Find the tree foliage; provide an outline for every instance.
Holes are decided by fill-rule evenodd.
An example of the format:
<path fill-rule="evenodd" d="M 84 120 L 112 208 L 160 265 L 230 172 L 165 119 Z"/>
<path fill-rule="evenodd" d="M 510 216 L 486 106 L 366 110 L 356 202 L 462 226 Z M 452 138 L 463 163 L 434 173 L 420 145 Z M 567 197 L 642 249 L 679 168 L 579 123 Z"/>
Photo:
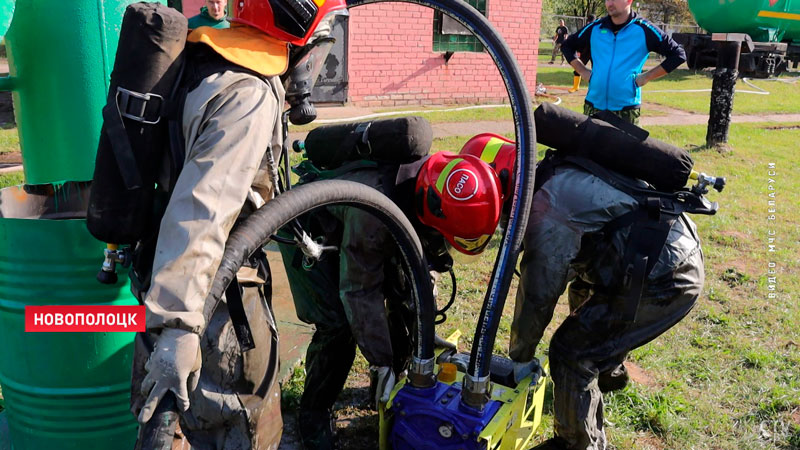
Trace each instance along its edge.
<path fill-rule="evenodd" d="M 653 22 L 668 23 L 694 23 L 694 20 L 689 9 L 687 0 L 647 0 L 646 4 L 643 1 L 641 7 L 643 15 Z"/>
<path fill-rule="evenodd" d="M 633 0 L 633 9 L 638 11 L 653 22 L 666 23 L 695 23 L 689 10 L 687 0 Z M 593 13 L 597 18 L 606 14 L 604 0 L 543 0 L 543 13 L 553 15 L 561 15 L 585 17 Z"/>
<path fill-rule="evenodd" d="M 564 15 L 580 17 L 585 17 L 590 14 L 597 16 L 605 14 L 604 0 L 543 0 L 543 11 L 547 14 Z"/>

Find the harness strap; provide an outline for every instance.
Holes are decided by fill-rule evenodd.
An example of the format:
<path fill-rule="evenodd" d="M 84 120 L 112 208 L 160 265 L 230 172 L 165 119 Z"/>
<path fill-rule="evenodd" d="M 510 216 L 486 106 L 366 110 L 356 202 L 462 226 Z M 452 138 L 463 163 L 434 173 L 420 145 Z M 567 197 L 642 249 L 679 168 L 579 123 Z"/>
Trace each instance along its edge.
<path fill-rule="evenodd" d="M 661 199 L 655 198 L 648 198 L 640 208 L 634 212 L 635 219 L 631 225 L 631 230 L 628 237 L 626 250 L 623 256 L 623 285 L 624 299 L 621 312 L 623 322 L 632 322 L 636 320 L 638 308 L 646 281 L 656 263 L 667 240 L 670 231 L 678 216 L 662 212 Z"/>
<path fill-rule="evenodd" d="M 240 284 L 236 278 L 234 277 L 225 292 L 229 314 L 230 315 L 233 327 L 242 352 L 255 348 L 255 344 L 246 314 L 244 309 Z"/>
<path fill-rule="evenodd" d="M 105 123 L 105 130 L 108 137 L 124 184 L 127 190 L 131 190 L 141 188 L 143 184 L 142 179 L 126 130 L 115 101 L 113 104 L 108 104 L 103 108 L 102 113 Z"/>

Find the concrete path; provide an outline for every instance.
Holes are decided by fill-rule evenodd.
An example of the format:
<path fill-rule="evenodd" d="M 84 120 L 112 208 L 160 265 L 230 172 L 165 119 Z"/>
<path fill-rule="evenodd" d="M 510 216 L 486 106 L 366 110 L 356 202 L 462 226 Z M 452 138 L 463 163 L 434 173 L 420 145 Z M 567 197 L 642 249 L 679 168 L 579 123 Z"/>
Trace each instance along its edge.
<path fill-rule="evenodd" d="M 451 136 L 470 136 L 478 133 L 487 132 L 499 134 L 514 133 L 514 123 L 510 121 L 481 121 L 450 123 L 432 123 L 434 138 L 441 138 Z M 708 114 L 696 114 L 678 110 L 670 109 L 667 115 L 645 117 L 641 118 L 641 127 L 672 125 L 706 125 L 708 121 Z M 790 123 L 794 122 L 800 124 L 800 114 L 767 114 L 763 115 L 733 115 L 732 123 L 752 123 L 756 122 L 779 123 Z M 371 114 L 370 109 L 346 107 L 337 107 L 333 108 L 319 108 L 319 118 L 328 120 L 333 119 L 339 119 L 346 123 L 348 118 L 365 116 Z M 308 132 L 289 132 L 289 142 L 304 138 Z"/>
<path fill-rule="evenodd" d="M 510 121 L 482 121 L 447 123 L 432 123 L 434 138 L 442 138 L 452 136 L 471 136 L 478 133 L 487 132 L 499 134 L 514 133 L 514 124 Z M 653 116 L 641 118 L 641 127 L 676 125 L 706 125 L 708 121 L 708 115 L 690 113 L 678 110 L 670 109 L 668 114 L 663 116 Z M 797 123 L 800 127 L 800 114 L 766 114 L 764 115 L 733 115 L 732 123 Z M 320 108 L 319 118 L 329 119 L 340 119 L 347 123 L 348 118 L 365 116 L 374 113 L 374 109 L 347 107 Z M 0 167 L 0 174 L 21 171 L 22 167 L 20 163 L 2 163 Z M 308 132 L 289 132 L 289 142 L 304 139 Z"/>

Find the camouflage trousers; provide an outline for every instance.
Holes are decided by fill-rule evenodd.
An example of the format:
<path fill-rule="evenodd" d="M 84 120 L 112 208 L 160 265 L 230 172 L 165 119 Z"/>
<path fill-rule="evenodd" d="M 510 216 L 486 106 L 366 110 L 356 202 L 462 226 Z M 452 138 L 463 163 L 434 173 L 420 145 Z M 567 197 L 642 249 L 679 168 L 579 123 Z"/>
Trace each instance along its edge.
<path fill-rule="evenodd" d="M 639 119 L 641 115 L 641 109 L 637 107 L 629 109 L 617 111 L 608 111 L 626 121 L 638 126 L 639 124 Z M 602 111 L 596 108 L 590 103 L 586 102 L 584 105 L 584 114 L 588 116 L 596 113 Z"/>

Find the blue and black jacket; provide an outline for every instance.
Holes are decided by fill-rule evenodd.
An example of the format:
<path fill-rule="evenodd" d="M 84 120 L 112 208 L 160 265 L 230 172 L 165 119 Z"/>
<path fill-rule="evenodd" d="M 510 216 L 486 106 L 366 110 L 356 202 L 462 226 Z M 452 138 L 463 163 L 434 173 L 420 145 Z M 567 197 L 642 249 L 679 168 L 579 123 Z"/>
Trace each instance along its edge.
<path fill-rule="evenodd" d="M 589 47 L 592 57 L 592 72 L 586 101 L 598 109 L 616 111 L 638 107 L 641 103 L 641 89 L 635 83 L 636 76 L 640 74 L 650 52 L 655 52 L 667 58 L 660 64 L 667 73 L 671 72 L 686 60 L 684 49 L 656 26 L 632 12 L 627 23 L 621 26 L 615 26 L 608 15 L 589 24 L 578 33 L 570 35 L 563 43 L 561 50 L 568 62 L 574 61 L 576 52 Z"/>

